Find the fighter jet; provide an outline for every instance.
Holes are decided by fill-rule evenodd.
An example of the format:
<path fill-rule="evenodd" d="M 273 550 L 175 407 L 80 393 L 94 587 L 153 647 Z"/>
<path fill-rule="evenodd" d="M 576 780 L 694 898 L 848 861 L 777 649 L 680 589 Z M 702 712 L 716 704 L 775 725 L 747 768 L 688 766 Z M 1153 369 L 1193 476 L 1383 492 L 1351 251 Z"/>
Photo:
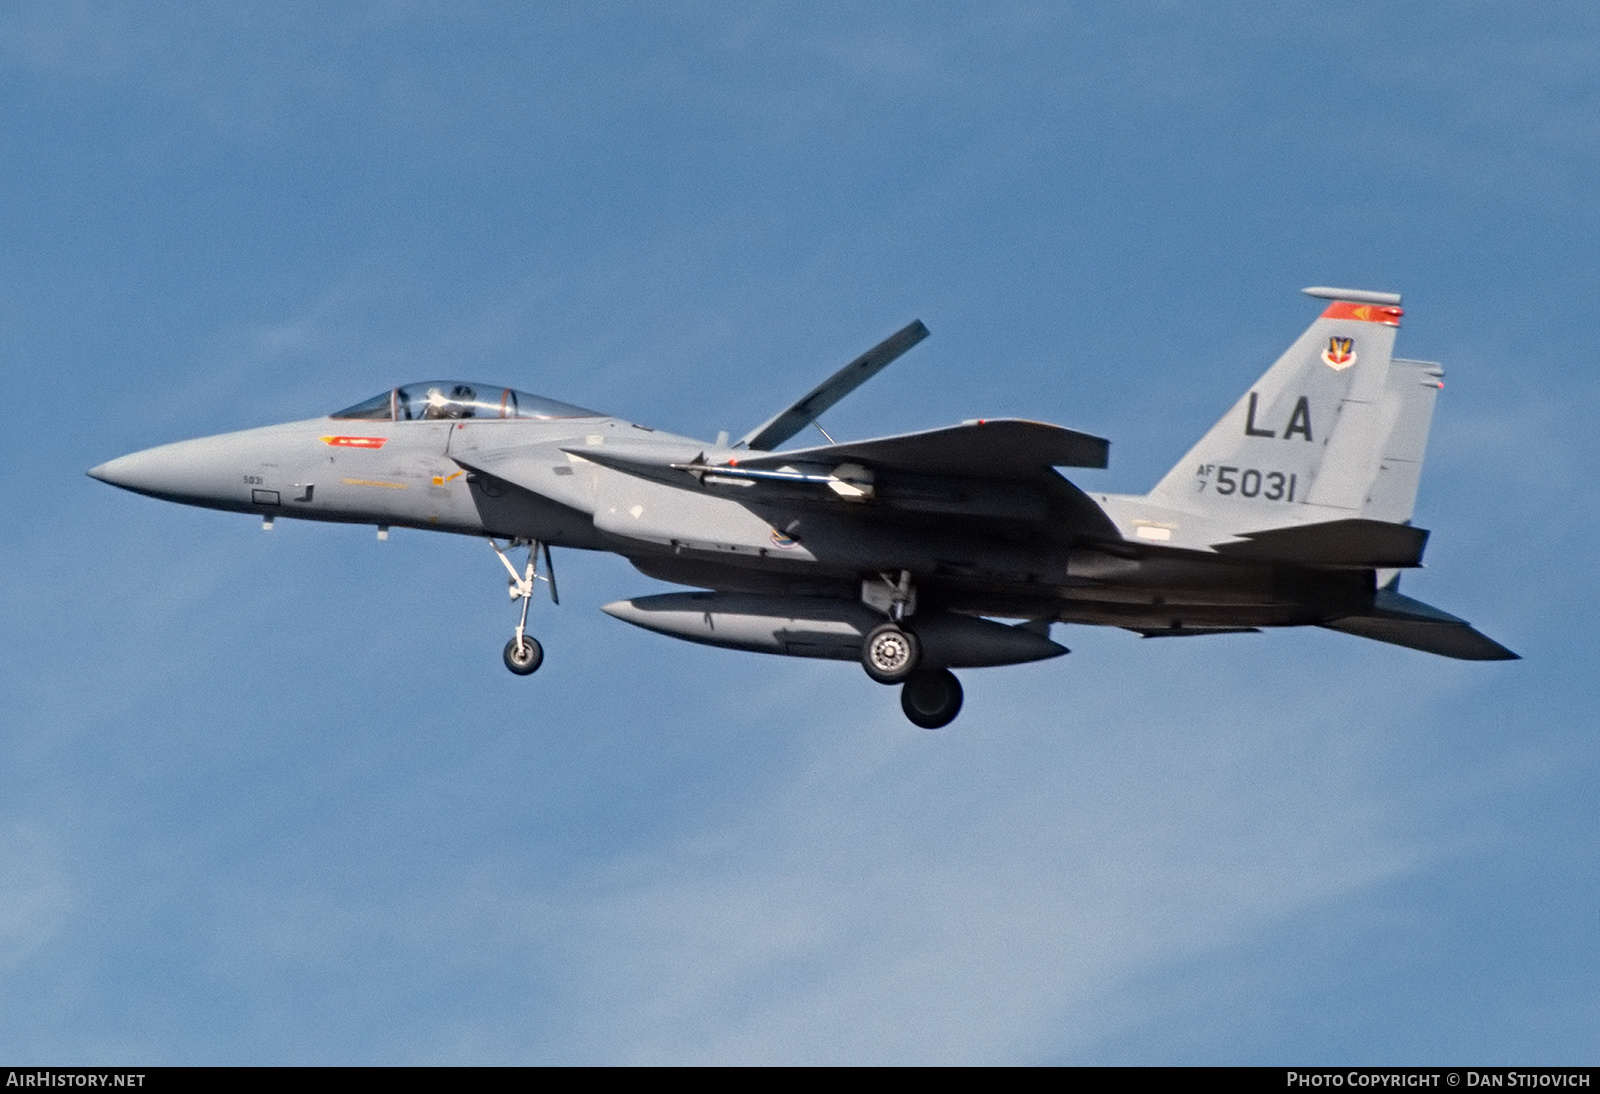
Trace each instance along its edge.
<path fill-rule="evenodd" d="M 1047 423 L 985 418 L 919 432 L 835 443 L 818 417 L 928 335 L 914 321 L 737 440 L 700 441 L 499 385 L 443 380 L 400 386 L 324 417 L 163 445 L 109 461 L 87 472 L 99 480 L 155 498 L 262 517 L 329 521 L 434 530 L 486 538 L 508 573 L 518 619 L 503 661 L 522 676 L 540 668 L 544 650 L 526 627 L 538 582 L 557 600 L 551 547 L 617 552 L 644 574 L 694 590 L 615 601 L 602 610 L 638 627 L 705 645 L 799 657 L 857 661 L 874 681 L 900 686 L 903 712 L 914 725 L 937 729 L 955 719 L 964 698 L 953 669 L 1035 662 L 1069 652 L 1050 637 L 1054 623 L 1114 625 L 1148 637 L 1193 637 L 1313 625 L 1462 660 L 1507 660 L 1517 656 L 1459 618 L 1400 593 L 1400 572 L 1420 565 L 1429 533 L 1410 524 L 1442 367 L 1392 356 L 1402 313 L 1399 294 L 1315 287 L 1303 292 L 1328 303 L 1312 324 L 1147 495 L 1087 494 L 1056 469 L 1106 467 L 1108 441 Z M 778 450 L 814 424 L 826 444 Z"/>

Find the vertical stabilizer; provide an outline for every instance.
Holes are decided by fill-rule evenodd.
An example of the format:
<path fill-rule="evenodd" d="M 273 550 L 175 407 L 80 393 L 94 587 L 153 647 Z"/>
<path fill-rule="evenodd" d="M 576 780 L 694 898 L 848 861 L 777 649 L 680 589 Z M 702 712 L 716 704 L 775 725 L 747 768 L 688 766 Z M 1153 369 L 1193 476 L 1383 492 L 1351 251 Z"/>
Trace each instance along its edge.
<path fill-rule="evenodd" d="M 1239 532 L 1357 517 L 1400 523 L 1410 518 L 1441 369 L 1428 363 L 1391 359 L 1402 314 L 1397 294 L 1317 288 L 1304 291 L 1330 301 L 1321 315 L 1144 499 L 1161 506 L 1198 513 Z"/>
<path fill-rule="evenodd" d="M 1383 421 L 1392 424 L 1385 434 L 1376 471 L 1371 476 L 1360 514 L 1364 518 L 1396 523 L 1408 522 L 1413 516 L 1424 456 L 1437 394 L 1442 387 L 1443 368 L 1435 363 L 1394 358 L 1391 362 L 1384 400 Z"/>

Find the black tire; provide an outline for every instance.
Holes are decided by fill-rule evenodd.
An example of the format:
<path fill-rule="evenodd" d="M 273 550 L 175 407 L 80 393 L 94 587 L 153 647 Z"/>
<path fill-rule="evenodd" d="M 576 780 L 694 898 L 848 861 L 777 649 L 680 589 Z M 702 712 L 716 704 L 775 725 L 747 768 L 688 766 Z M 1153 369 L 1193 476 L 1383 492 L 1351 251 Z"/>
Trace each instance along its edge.
<path fill-rule="evenodd" d="M 917 669 L 921 655 L 920 643 L 914 634 L 894 623 L 886 623 L 872 630 L 863 641 L 861 648 L 861 661 L 866 672 L 875 681 L 885 684 L 899 683 L 909 678 Z"/>
<path fill-rule="evenodd" d="M 544 655 L 541 644 L 530 635 L 523 635 L 522 646 L 518 649 L 518 641 L 515 636 L 508 642 L 504 650 L 503 657 L 506 667 L 512 672 L 518 675 L 530 675 L 541 666 Z"/>
<path fill-rule="evenodd" d="M 959 713 L 963 702 L 963 691 L 957 678 L 947 668 L 923 670 L 911 676 L 902 687 L 901 704 L 906 717 L 915 725 L 929 730 L 942 728 L 954 720 Z"/>

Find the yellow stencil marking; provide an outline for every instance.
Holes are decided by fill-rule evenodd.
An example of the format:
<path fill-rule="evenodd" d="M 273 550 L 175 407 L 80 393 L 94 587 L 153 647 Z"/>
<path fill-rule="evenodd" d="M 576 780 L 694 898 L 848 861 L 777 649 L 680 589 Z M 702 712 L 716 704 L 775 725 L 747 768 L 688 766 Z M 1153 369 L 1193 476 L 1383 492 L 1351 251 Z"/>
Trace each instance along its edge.
<path fill-rule="evenodd" d="M 407 484 L 377 480 L 346 478 L 342 480 L 345 484 L 405 490 L 409 488 Z"/>

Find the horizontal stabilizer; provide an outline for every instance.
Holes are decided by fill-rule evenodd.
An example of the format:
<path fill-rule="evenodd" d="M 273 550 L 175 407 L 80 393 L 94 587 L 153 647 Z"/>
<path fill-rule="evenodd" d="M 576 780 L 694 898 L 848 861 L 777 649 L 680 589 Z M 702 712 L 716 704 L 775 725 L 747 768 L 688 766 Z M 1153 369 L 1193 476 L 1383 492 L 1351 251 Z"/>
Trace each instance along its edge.
<path fill-rule="evenodd" d="M 737 443 L 752 450 L 767 451 L 775 448 L 799 432 L 869 379 L 928 336 L 929 330 L 919 319 L 914 321 L 845 366 L 796 402 L 746 435 Z"/>
<path fill-rule="evenodd" d="M 1216 552 L 1229 556 L 1310 566 L 1371 568 L 1376 569 L 1419 567 L 1429 531 L 1415 527 L 1362 518 L 1349 518 L 1329 522 L 1289 526 L 1241 535 L 1242 540 L 1213 545 Z"/>
<path fill-rule="evenodd" d="M 1324 626 L 1342 632 L 1457 659 L 1483 661 L 1520 659 L 1518 655 L 1474 629 L 1465 620 L 1389 589 L 1379 589 L 1371 613 L 1328 621 Z"/>
<path fill-rule="evenodd" d="M 790 464 L 851 462 L 873 467 L 923 473 L 937 473 L 976 477 L 1008 477 L 1054 467 L 1106 467 L 1110 442 L 1097 437 L 1045 423 L 1013 419 L 967 422 L 960 425 L 882 438 L 738 458 L 728 463 L 744 468 L 774 470 Z"/>

